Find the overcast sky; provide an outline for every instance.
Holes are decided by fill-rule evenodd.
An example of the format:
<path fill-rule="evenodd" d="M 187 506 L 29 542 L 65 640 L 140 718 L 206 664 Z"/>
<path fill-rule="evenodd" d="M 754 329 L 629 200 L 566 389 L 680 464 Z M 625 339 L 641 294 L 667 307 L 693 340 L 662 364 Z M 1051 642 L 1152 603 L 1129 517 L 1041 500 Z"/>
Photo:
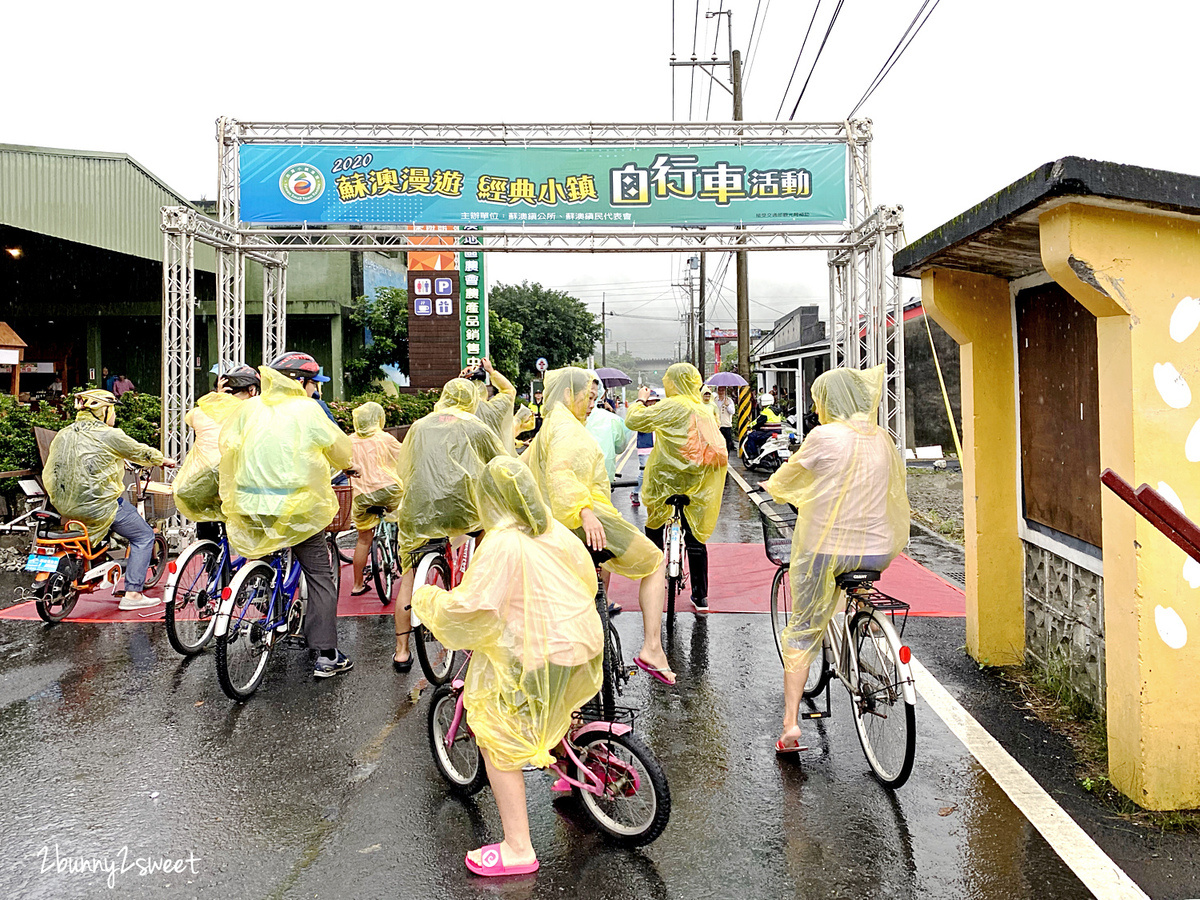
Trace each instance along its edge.
<path fill-rule="evenodd" d="M 787 119 L 807 78 L 796 121 L 841 121 L 854 107 L 925 0 L 822 0 L 803 57 L 795 64 L 817 0 L 610 0 L 602 4 L 559 0 L 311 4 L 211 0 L 207 3 L 19 3 L 6 7 L 0 68 L 5 86 L 0 142 L 128 153 L 186 197 L 214 197 L 216 185 L 215 119 L 222 114 L 248 121 L 535 122 L 721 120 L 732 118 L 728 94 L 667 65 L 669 57 L 712 56 L 727 57 L 726 17 L 705 18 L 705 10 L 732 10 L 733 42 L 746 59 L 745 120 Z M 858 114 L 873 119 L 874 204 L 903 205 L 908 239 L 915 239 L 1049 160 L 1074 155 L 1200 175 L 1197 118 L 1185 98 L 1194 86 L 1200 3 L 1147 0 L 1134 4 L 1089 0 L 934 0 L 928 22 Z M 682 254 L 570 255 L 490 254 L 488 282 L 532 280 L 570 291 L 598 311 L 601 292 L 608 292 L 609 309 L 646 319 L 613 317 L 611 338 L 640 355 L 655 355 L 683 333 L 671 320 L 682 310 Z M 827 274 L 823 252 L 750 254 L 752 320 L 761 326 L 802 302 L 827 303 Z M 710 278 L 728 269 L 723 292 L 714 284 L 710 322 L 733 324 L 733 268 L 710 254 Z M 809 80 L 810 67 L 838 5 L 841 11 Z"/>

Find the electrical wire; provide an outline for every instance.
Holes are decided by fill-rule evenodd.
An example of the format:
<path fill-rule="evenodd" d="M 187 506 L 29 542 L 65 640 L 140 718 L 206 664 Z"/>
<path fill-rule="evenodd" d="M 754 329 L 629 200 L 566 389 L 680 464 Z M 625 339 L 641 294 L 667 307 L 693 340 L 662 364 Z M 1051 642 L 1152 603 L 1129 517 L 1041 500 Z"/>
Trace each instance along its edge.
<path fill-rule="evenodd" d="M 713 58 L 716 58 L 717 45 L 719 41 L 720 26 L 723 14 L 723 10 L 724 0 L 720 0 L 720 5 L 717 13 L 714 17 L 716 21 L 716 26 L 714 35 Z M 713 88 L 715 80 L 715 72 L 712 72 L 708 84 L 708 97 L 706 109 L 705 120 L 708 121 L 711 111 L 711 105 Z"/>
<path fill-rule="evenodd" d="M 817 0 L 814 11 L 797 57 L 790 77 L 776 114 L 776 121 L 780 116 L 795 75 L 814 23 L 820 8 L 822 0 Z"/>
<path fill-rule="evenodd" d="M 927 13 L 913 31 L 914 25 L 921 14 L 929 4 L 931 0 L 924 0 L 913 19 L 879 72 L 858 102 L 847 116 L 847 121 L 859 110 L 881 84 L 919 33 L 939 4 L 942 0 L 933 0 L 933 4 Z M 907 37 L 911 31 L 911 37 Z"/>
<path fill-rule="evenodd" d="M 695 80 L 696 66 L 691 66 L 691 82 L 689 94 L 688 121 L 691 121 L 693 117 L 693 100 L 695 93 Z M 698 34 L 699 10 L 700 0 L 696 0 L 695 9 L 692 55 L 692 60 L 695 61 L 696 57 L 696 45 Z"/>
<path fill-rule="evenodd" d="M 749 84 L 749 80 L 752 64 L 756 60 L 758 48 L 761 43 L 762 36 L 765 32 L 765 23 L 770 10 L 771 0 L 766 0 L 766 5 L 762 17 L 762 26 L 758 29 L 757 41 L 755 41 L 755 30 L 754 26 L 758 21 L 758 9 L 756 5 L 755 19 L 751 31 L 750 38 L 747 43 L 747 58 L 742 75 L 742 88 L 743 104 Z"/>
<path fill-rule="evenodd" d="M 808 76 L 801 90 L 788 121 L 794 120 L 799 105 L 807 89 L 826 44 L 846 0 L 838 0 L 824 37 L 818 49 Z"/>

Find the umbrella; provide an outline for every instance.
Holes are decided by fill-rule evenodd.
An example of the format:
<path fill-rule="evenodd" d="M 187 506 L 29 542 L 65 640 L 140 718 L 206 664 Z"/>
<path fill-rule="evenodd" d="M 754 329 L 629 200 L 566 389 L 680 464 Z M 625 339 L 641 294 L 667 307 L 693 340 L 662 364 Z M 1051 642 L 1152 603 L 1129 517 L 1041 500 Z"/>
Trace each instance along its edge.
<path fill-rule="evenodd" d="M 609 367 L 596 369 L 596 375 L 600 378 L 601 382 L 606 388 L 623 386 L 631 384 L 632 380 L 623 372 L 617 369 Z"/>
<path fill-rule="evenodd" d="M 718 372 L 711 376 L 704 384 L 716 387 L 724 386 L 729 387 L 743 387 L 748 386 L 748 382 L 736 373 L 730 372 Z"/>

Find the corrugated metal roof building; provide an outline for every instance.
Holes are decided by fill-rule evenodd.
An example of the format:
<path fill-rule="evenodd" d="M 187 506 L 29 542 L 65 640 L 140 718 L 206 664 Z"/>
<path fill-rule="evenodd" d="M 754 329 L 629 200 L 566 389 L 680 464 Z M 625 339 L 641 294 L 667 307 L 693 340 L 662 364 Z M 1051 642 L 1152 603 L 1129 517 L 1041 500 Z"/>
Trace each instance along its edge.
<path fill-rule="evenodd" d="M 193 205 L 127 154 L 0 144 L 0 320 L 7 321 L 29 344 L 21 387 L 36 394 L 60 374 L 66 388 L 102 380 L 102 371 L 128 375 L 141 391 L 159 391 L 163 236 L 160 229 L 160 208 L 165 205 Z M 314 354 L 331 373 L 339 373 L 343 354 L 362 342 L 362 334 L 342 327 L 345 308 L 363 289 L 363 254 L 292 254 L 289 262 L 288 347 Z M 196 389 L 199 394 L 209 389 L 208 368 L 216 360 L 215 251 L 197 242 L 195 246 L 197 309 L 196 346 Z M 247 360 L 258 363 L 261 345 L 261 268 L 247 265 Z M 403 262 L 370 253 L 369 269 L 384 271 L 383 283 L 405 284 Z M 0 392 L 10 381 L 0 366 Z M 340 379 L 335 379 L 333 396 L 341 396 Z"/>

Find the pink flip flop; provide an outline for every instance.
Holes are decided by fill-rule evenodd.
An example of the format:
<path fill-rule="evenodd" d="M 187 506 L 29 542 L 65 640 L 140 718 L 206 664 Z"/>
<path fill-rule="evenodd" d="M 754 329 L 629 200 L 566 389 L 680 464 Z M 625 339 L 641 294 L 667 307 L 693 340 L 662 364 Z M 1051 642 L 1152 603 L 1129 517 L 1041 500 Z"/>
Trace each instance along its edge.
<path fill-rule="evenodd" d="M 666 685 L 673 686 L 676 682 L 673 680 L 669 680 L 663 673 L 670 670 L 659 669 L 645 662 L 639 657 L 635 657 L 635 665 L 647 673 L 656 680 Z"/>
<path fill-rule="evenodd" d="M 539 869 L 539 861 L 535 859 L 531 864 L 505 865 L 503 861 L 500 844 L 491 844 L 480 848 L 480 863 L 473 862 L 469 856 L 464 857 L 466 867 L 473 873 L 485 877 L 492 877 L 531 874 Z"/>
<path fill-rule="evenodd" d="M 550 790 L 554 793 L 563 793 L 572 791 L 573 787 L 569 781 L 564 777 L 559 777 L 551 786 Z"/>
<path fill-rule="evenodd" d="M 779 755 L 787 755 L 794 754 L 808 750 L 808 746 L 797 744 L 790 746 L 784 745 L 780 739 L 775 742 L 775 752 Z"/>

